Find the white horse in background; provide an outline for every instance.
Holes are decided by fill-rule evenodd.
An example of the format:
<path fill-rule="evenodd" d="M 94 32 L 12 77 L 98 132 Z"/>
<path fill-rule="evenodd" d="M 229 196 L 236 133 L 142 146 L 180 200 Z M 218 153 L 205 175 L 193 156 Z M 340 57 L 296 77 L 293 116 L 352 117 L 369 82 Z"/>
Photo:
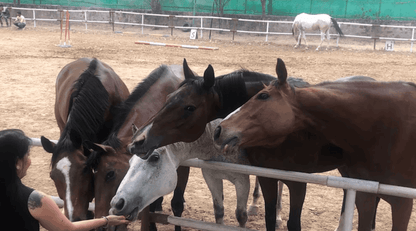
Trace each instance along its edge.
<path fill-rule="evenodd" d="M 134 155 L 130 160 L 130 167 L 111 202 L 110 214 L 123 214 L 129 217 L 129 219 L 134 219 L 140 211 L 159 197 L 170 193 L 175 189 L 177 178 L 176 170 L 182 161 L 195 158 L 206 160 L 220 161 L 241 164 L 249 164 L 248 158 L 244 152 L 240 152 L 237 159 L 224 157 L 222 152 L 216 149 L 213 143 L 213 133 L 216 127 L 221 122 L 220 118 L 207 124 L 204 134 L 197 140 L 190 143 L 180 142 L 165 146 L 157 149 L 144 159 Z M 212 195 L 214 211 L 216 223 L 223 224 L 224 211 L 223 198 L 223 179 L 228 180 L 235 185 L 237 200 L 237 206 L 235 213 L 237 219 L 240 227 L 245 227 L 247 219 L 247 205 L 250 188 L 250 184 L 249 175 L 226 171 L 222 171 L 207 169 L 202 169 L 202 173 L 205 180 Z M 256 206 L 259 195 L 257 190 L 257 195 L 253 195 L 253 202 L 252 206 Z M 276 224 L 281 226 L 282 222 L 280 216 L 280 209 L 277 209 L 277 216 L 279 219 Z M 281 198 L 279 198 L 278 205 L 281 209 Z M 258 189 L 257 181 L 256 185 Z"/>
<path fill-rule="evenodd" d="M 306 50 L 308 47 L 305 32 L 311 32 L 315 31 L 320 30 L 321 34 L 321 41 L 319 45 L 316 49 L 318 51 L 326 36 L 328 43 L 327 50 L 329 46 L 330 35 L 329 31 L 331 24 L 332 24 L 340 36 L 344 35 L 335 19 L 333 19 L 330 15 L 326 14 L 321 14 L 313 15 L 304 13 L 300 13 L 302 14 L 297 15 L 292 25 L 292 33 L 297 43 L 295 46 L 296 49 L 301 43 L 301 39 L 304 39 L 306 46 Z"/>

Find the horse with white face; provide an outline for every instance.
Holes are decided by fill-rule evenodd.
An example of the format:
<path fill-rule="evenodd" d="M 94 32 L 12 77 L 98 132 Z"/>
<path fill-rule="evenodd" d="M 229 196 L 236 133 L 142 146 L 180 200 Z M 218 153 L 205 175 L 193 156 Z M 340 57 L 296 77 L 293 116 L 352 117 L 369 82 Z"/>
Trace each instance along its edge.
<path fill-rule="evenodd" d="M 296 49 L 301 43 L 301 39 L 303 38 L 305 42 L 307 50 L 307 42 L 305 32 L 311 32 L 315 31 L 320 30 L 321 34 L 321 41 L 316 50 L 318 50 L 322 44 L 326 36 L 328 42 L 328 47 L 330 38 L 329 30 L 332 24 L 340 36 L 344 35 L 335 19 L 333 19 L 330 15 L 326 14 L 320 14 L 314 15 L 302 13 L 295 17 L 295 19 L 292 25 L 292 33 L 297 43 L 295 46 Z"/>
<path fill-rule="evenodd" d="M 244 153 L 236 153 L 237 158 L 225 158 L 220 151 L 215 148 L 212 137 L 214 129 L 222 120 L 218 119 L 213 121 L 206 126 L 205 133 L 197 140 L 191 143 L 180 142 L 165 146 L 157 149 L 143 159 L 135 155 L 130 160 L 130 167 L 111 202 L 110 214 L 122 214 L 129 217 L 136 217 L 137 213 L 161 196 L 168 194 L 175 189 L 177 178 L 176 170 L 180 163 L 188 159 L 196 158 L 207 160 L 223 161 L 242 164 L 250 164 Z M 244 174 L 206 169 L 202 169 L 203 176 L 207 183 L 212 195 L 213 199 L 216 223 L 222 224 L 224 213 L 222 179 L 227 179 L 235 185 L 237 197 L 237 203 L 236 216 L 240 226 L 244 227 L 247 220 L 247 214 L 246 210 L 250 187 L 249 176 Z"/>

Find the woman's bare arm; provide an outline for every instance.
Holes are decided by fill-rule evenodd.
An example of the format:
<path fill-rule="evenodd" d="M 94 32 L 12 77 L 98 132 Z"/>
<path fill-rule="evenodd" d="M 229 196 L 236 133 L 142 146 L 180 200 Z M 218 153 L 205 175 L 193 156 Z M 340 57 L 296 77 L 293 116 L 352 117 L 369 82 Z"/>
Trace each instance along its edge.
<path fill-rule="evenodd" d="M 93 229 L 107 225 L 107 219 L 103 218 L 73 222 L 69 221 L 56 204 L 51 197 L 41 192 L 34 190 L 29 197 L 28 203 L 29 211 L 34 218 L 38 220 L 43 227 L 48 230 L 89 230 Z M 127 224 L 130 222 L 126 220 L 124 216 L 107 216 L 109 225 L 116 225 Z"/>

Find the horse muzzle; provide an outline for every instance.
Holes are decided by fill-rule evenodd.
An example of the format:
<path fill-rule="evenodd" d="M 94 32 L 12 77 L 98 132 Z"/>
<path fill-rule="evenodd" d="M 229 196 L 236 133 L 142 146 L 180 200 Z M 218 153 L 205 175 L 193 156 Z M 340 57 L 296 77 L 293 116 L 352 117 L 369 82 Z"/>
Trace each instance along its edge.
<path fill-rule="evenodd" d="M 240 142 L 240 138 L 239 134 L 235 132 L 231 132 L 227 130 L 224 130 L 220 125 L 215 129 L 214 134 L 214 138 L 213 136 L 215 146 L 220 150 L 221 150 L 225 153 L 227 153 L 236 148 L 238 148 L 238 146 Z"/>

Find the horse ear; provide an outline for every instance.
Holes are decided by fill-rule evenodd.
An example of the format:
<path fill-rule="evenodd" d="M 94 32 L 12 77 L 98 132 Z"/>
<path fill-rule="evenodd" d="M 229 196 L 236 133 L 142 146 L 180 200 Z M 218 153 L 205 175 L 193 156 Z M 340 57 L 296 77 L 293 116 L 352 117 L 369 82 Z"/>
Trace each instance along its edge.
<path fill-rule="evenodd" d="M 187 63 L 186 59 L 184 59 L 183 64 L 183 70 L 185 78 L 185 79 L 194 78 L 195 76 L 193 72 L 189 67 Z"/>
<path fill-rule="evenodd" d="M 133 122 L 132 125 L 132 129 L 133 135 L 137 133 L 135 132 L 138 132 L 139 129 L 137 127 Z"/>
<path fill-rule="evenodd" d="M 49 153 L 53 153 L 55 149 L 56 144 L 50 141 L 50 140 L 43 136 L 41 136 L 41 143 L 44 150 Z"/>
<path fill-rule="evenodd" d="M 287 71 L 284 63 L 282 59 L 278 58 L 277 61 L 276 69 L 276 73 L 278 77 L 280 84 L 282 84 L 286 82 L 287 76 Z"/>
<path fill-rule="evenodd" d="M 82 139 L 81 135 L 76 131 L 77 130 L 71 129 L 69 134 L 71 142 L 72 142 L 74 147 L 79 148 L 81 147 L 82 143 Z"/>
<path fill-rule="evenodd" d="M 83 142 L 83 146 L 88 149 L 91 150 L 99 152 L 100 151 L 105 151 L 102 147 L 88 140 L 87 140 Z"/>
<path fill-rule="evenodd" d="M 204 85 L 203 83 L 204 88 L 208 90 L 209 89 L 214 86 L 215 82 L 215 76 L 213 67 L 210 64 L 206 70 L 205 69 L 204 76 Z"/>

